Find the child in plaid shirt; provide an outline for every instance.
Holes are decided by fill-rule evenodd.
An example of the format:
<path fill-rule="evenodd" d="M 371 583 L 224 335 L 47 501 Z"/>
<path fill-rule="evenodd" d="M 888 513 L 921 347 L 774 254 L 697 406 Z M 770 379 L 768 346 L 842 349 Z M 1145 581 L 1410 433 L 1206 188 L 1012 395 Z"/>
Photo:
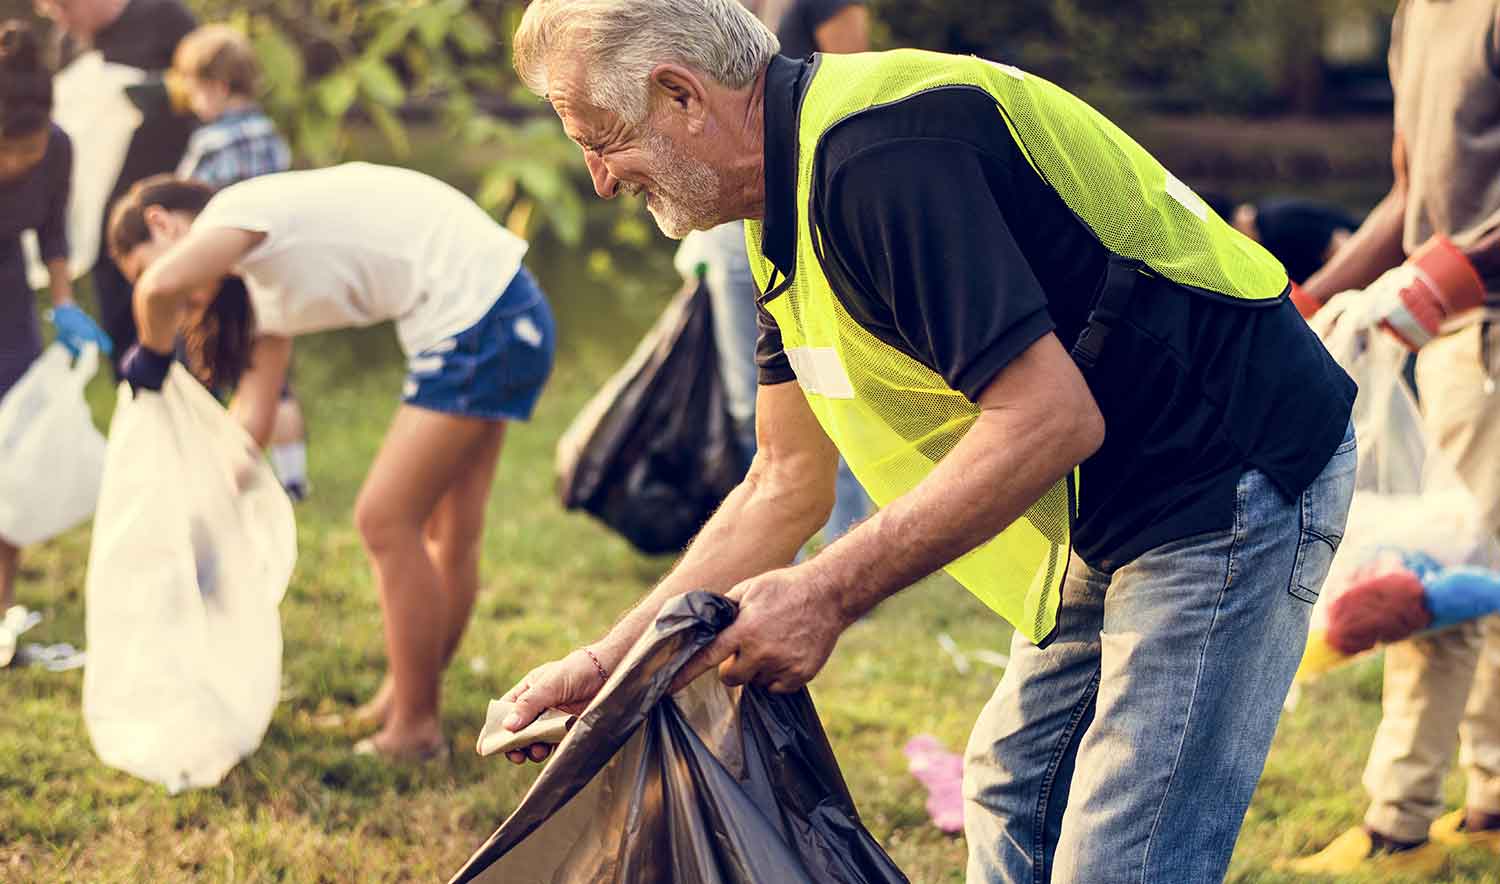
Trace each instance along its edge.
<path fill-rule="evenodd" d="M 225 25 L 209 25 L 194 30 L 178 44 L 169 78 L 172 87 L 203 124 L 193 134 L 177 171 L 178 177 L 198 179 L 218 189 L 260 175 L 287 171 L 291 164 L 290 150 L 271 119 L 262 112 L 255 99 L 259 77 L 259 65 L 250 44 L 241 33 Z"/>
<path fill-rule="evenodd" d="M 167 82 L 176 102 L 188 107 L 203 124 L 193 133 L 176 175 L 199 180 L 218 189 L 262 175 L 287 171 L 291 165 L 291 152 L 272 121 L 255 101 L 260 74 L 258 61 L 247 39 L 239 31 L 224 25 L 207 25 L 194 30 L 178 43 Z M 271 440 L 270 457 L 277 474 L 294 500 L 302 500 L 309 491 L 305 426 L 299 403 L 288 385 L 284 391 Z M 225 281 L 227 295 L 246 298 L 241 281 L 232 277 Z M 232 385 L 237 378 L 205 378 L 215 389 Z"/>

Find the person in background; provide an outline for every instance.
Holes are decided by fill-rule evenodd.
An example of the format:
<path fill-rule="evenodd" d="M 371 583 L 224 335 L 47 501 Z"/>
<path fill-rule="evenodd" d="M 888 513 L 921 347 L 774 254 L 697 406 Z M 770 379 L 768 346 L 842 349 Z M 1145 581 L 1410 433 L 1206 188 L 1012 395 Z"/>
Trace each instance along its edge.
<path fill-rule="evenodd" d="M 1395 96 L 1394 187 L 1334 258 L 1304 284 L 1305 296 L 1320 307 L 1311 322 L 1324 329 L 1347 322 L 1394 327 L 1416 354 L 1416 378 L 1426 430 L 1469 488 L 1488 527 L 1500 535 L 1500 400 L 1492 394 L 1500 345 L 1500 127 L 1500 3 L 1495 0 L 1407 0 L 1397 9 L 1388 60 Z M 1385 655 L 1383 713 L 1362 780 L 1371 800 L 1361 825 L 1348 830 L 1316 854 L 1286 864 L 1290 870 L 1309 874 L 1434 875 L 1443 867 L 1446 847 L 1472 845 L 1500 853 L 1500 617 L 1494 616 L 1388 647 Z M 1465 808 L 1444 814 L 1443 781 L 1457 742 L 1467 781 Z M 1458 298 L 1456 286 L 1425 287 L 1439 279 L 1468 280 L 1472 298 Z M 1428 323 L 1413 322 L 1412 304 L 1433 308 Z M 1441 274 L 1429 258 L 1446 254 Z M 1462 311 L 1460 301 L 1481 306 Z"/>
<path fill-rule="evenodd" d="M 76 354 L 86 344 L 95 344 L 106 354 L 112 349 L 109 339 L 74 302 L 67 262 L 68 250 L 65 219 L 70 187 L 72 148 L 67 135 L 50 120 L 52 101 L 51 73 L 43 61 L 40 42 L 28 24 L 14 19 L 0 24 L 0 400 L 13 387 L 41 352 L 41 338 L 35 311 L 35 299 L 28 283 L 20 236 L 25 230 L 35 231 L 50 278 L 50 296 L 59 340 Z M 19 563 L 19 550 L 0 538 L 0 614 L 13 603 Z"/>
<path fill-rule="evenodd" d="M 161 75 L 170 68 L 177 43 L 196 27 L 196 20 L 180 0 L 34 0 L 37 13 L 53 21 L 58 28 L 60 58 L 65 62 L 85 51 L 99 51 L 105 61 L 140 69 L 151 75 Z M 164 87 L 135 91 L 144 118 L 132 137 L 121 170 L 99 221 L 101 231 L 107 222 L 109 206 L 142 178 L 176 169 L 196 123 L 192 115 L 171 108 Z M 130 286 L 103 248 L 90 275 L 101 323 L 116 344 L 114 368 L 136 338 Z"/>
<path fill-rule="evenodd" d="M 178 44 L 167 79 L 169 87 L 203 124 L 192 134 L 176 176 L 202 181 L 218 189 L 258 176 L 290 170 L 292 153 L 273 122 L 256 103 L 261 71 L 253 48 L 242 33 L 226 25 L 208 25 L 194 30 Z M 288 382 L 282 393 L 270 442 L 270 460 L 279 479 L 294 501 L 304 500 L 309 491 L 305 426 L 300 403 Z M 212 388 L 233 384 L 234 379 L 201 378 Z M 244 286 L 237 277 L 228 277 L 225 286 Z"/>
<path fill-rule="evenodd" d="M 417 171 L 354 162 L 336 167 L 255 177 L 215 193 L 205 184 L 164 175 L 142 181 L 114 207 L 108 247 L 133 284 L 142 337 L 121 364 L 137 396 L 162 388 L 179 334 L 185 339 L 190 364 L 213 363 L 218 373 L 240 377 L 230 410 L 260 446 L 268 442 L 295 335 L 392 321 L 410 362 L 400 405 L 355 504 L 354 520 L 371 562 L 383 611 L 389 671 L 363 717 L 380 731 L 355 745 L 356 752 L 406 760 L 424 759 L 447 752 L 439 711 L 441 675 L 458 647 L 478 593 L 480 548 L 487 502 L 508 424 L 529 419 L 551 369 L 555 332 L 546 297 L 521 262 L 528 247 L 455 188 Z M 235 299 L 219 286 L 230 273 L 244 278 L 248 299 Z"/>
<path fill-rule="evenodd" d="M 1293 282 L 1303 283 L 1329 260 L 1359 226 L 1359 221 L 1347 211 L 1328 203 L 1292 196 L 1275 196 L 1237 204 L 1224 195 L 1203 194 L 1205 201 L 1238 230 L 1261 244 L 1284 264 Z"/>
<path fill-rule="evenodd" d="M 705 231 L 695 231 L 685 239 L 678 256 L 679 269 L 687 276 L 695 264 L 705 265 L 721 374 L 725 385 L 728 408 L 738 430 L 741 447 L 748 457 L 755 452 L 755 404 L 757 388 L 756 347 L 759 337 L 755 285 L 748 262 L 743 223 L 736 221 Z M 777 35 L 783 56 L 802 57 L 817 52 L 853 53 L 869 50 L 869 13 L 862 0 L 747 0 L 746 5 Z M 821 533 L 824 543 L 831 543 L 868 514 L 874 505 L 845 462 L 841 461 L 837 479 L 835 506 Z"/>

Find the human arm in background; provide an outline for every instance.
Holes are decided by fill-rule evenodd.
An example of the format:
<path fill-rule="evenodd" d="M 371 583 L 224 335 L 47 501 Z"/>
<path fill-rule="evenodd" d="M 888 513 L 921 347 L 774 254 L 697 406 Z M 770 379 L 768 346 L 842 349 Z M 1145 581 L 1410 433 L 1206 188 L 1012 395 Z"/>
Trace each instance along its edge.
<path fill-rule="evenodd" d="M 1406 258 L 1402 245 L 1408 185 L 1408 171 L 1405 142 L 1401 132 L 1396 130 L 1392 148 L 1393 187 L 1326 265 L 1306 280 L 1301 287 L 1306 296 L 1318 304 L 1326 303 L 1334 295 L 1348 290 L 1365 288 L 1386 271 L 1401 264 Z"/>
<path fill-rule="evenodd" d="M 270 442 L 292 355 L 292 339 L 284 336 L 263 335 L 256 337 L 252 347 L 249 366 L 241 376 L 228 411 L 246 430 L 258 449 L 266 448 Z"/>
<path fill-rule="evenodd" d="M 218 284 L 250 250 L 263 238 L 265 234 L 233 228 L 191 229 L 141 273 L 134 286 L 133 305 L 141 346 L 157 353 L 171 353 L 177 335 L 183 326 L 185 313 L 194 302 L 201 306 L 211 303 L 217 293 Z"/>
<path fill-rule="evenodd" d="M 50 200 L 44 221 L 36 230 L 40 254 L 48 271 L 50 296 L 53 306 L 50 318 L 56 328 L 58 340 L 75 356 L 86 346 L 92 344 L 105 356 L 112 354 L 113 344 L 108 335 L 75 303 L 69 264 L 70 247 L 67 236 L 67 209 L 71 193 L 71 179 L 73 163 L 71 141 L 59 132 L 53 132 L 45 173 L 50 177 Z"/>
<path fill-rule="evenodd" d="M 818 51 L 832 53 L 853 53 L 869 51 L 869 10 L 861 3 L 848 3 L 818 24 L 814 30 L 814 38 Z"/>
<path fill-rule="evenodd" d="M 1485 296 L 1484 274 L 1500 270 L 1500 230 L 1492 231 L 1462 249 L 1438 232 L 1409 256 L 1402 249 L 1408 177 L 1405 142 L 1398 129 L 1393 146 L 1393 165 L 1396 181 L 1390 194 L 1327 264 L 1293 295 L 1299 309 L 1324 337 L 1345 318 L 1364 327 L 1382 328 L 1415 351 L 1439 334 L 1446 320 L 1482 304 Z"/>
<path fill-rule="evenodd" d="M 135 390 L 160 390 L 170 367 L 177 334 L 183 329 L 190 310 L 204 310 L 217 298 L 219 283 L 248 251 L 264 238 L 265 234 L 233 228 L 190 228 L 181 238 L 170 246 L 134 279 L 133 308 L 140 339 L 121 362 L 121 374 Z M 157 206 L 149 206 L 146 211 L 148 225 L 162 225 L 169 213 Z"/>

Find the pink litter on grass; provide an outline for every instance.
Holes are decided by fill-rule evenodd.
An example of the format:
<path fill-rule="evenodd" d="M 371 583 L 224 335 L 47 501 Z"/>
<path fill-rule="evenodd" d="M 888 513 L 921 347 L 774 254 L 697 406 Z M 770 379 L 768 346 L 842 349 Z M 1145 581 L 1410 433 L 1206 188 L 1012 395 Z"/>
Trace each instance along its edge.
<path fill-rule="evenodd" d="M 922 734 L 911 738 L 902 751 L 908 760 L 908 769 L 928 791 L 926 809 L 934 824 L 945 833 L 956 834 L 963 830 L 962 761 L 961 755 L 947 751 L 936 736 Z"/>

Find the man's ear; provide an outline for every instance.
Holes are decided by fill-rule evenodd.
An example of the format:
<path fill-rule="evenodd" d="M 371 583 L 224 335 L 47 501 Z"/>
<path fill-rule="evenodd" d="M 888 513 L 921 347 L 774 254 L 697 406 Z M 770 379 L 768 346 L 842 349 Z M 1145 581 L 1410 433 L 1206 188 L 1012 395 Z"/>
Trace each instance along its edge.
<path fill-rule="evenodd" d="M 706 84 L 698 73 L 684 66 L 665 62 L 652 70 L 650 81 L 653 97 L 676 112 L 686 117 L 688 127 L 695 132 L 701 129 L 707 116 L 707 91 Z"/>

